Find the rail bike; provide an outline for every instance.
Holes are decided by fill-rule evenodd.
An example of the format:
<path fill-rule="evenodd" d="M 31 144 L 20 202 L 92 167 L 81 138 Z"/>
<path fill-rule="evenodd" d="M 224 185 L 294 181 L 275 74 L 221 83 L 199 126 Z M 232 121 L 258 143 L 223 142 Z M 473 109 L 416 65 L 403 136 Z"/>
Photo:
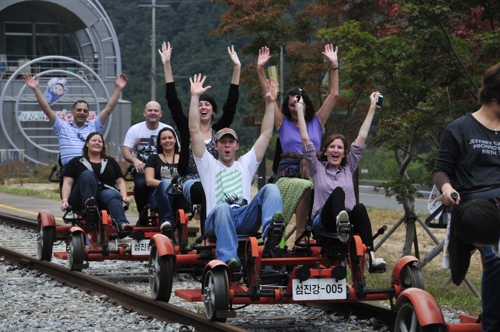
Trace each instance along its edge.
<path fill-rule="evenodd" d="M 460 313 L 459 323 L 446 323 L 445 319 L 440 307 L 434 298 L 429 293 L 422 289 L 416 288 L 410 288 L 403 291 L 399 296 L 393 309 L 398 312 L 394 329 L 395 332 L 416 332 L 420 331 L 431 332 L 482 332 L 482 324 L 478 318 L 464 313 Z"/>
<path fill-rule="evenodd" d="M 187 265 L 197 265 L 203 268 L 200 280 L 201 287 L 196 289 L 175 290 L 175 295 L 188 301 L 204 303 L 206 318 L 215 321 L 222 321 L 235 316 L 235 305 L 261 304 L 322 303 L 334 301 L 372 301 L 397 299 L 402 292 L 413 287 L 424 289 L 424 283 L 422 273 L 415 265 L 419 260 L 412 256 L 405 256 L 396 263 L 391 275 L 391 287 L 384 289 L 368 289 L 364 275 L 367 250 L 359 236 L 351 233 L 348 242 L 341 242 L 336 234 L 325 234 L 309 238 L 311 231 L 310 225 L 296 242 L 293 250 L 276 248 L 266 252 L 260 240 L 260 234 L 239 235 L 238 255 L 243 267 L 237 271 L 232 270 L 223 262 L 215 258 L 215 238 L 206 238 L 193 244 L 185 254 L 178 254 L 171 239 L 158 233 L 151 240 L 152 249 L 149 263 L 151 294 L 155 300 L 169 301 L 174 274 L 177 268 Z M 307 239 L 306 243 L 299 242 L 304 235 Z"/>
<path fill-rule="evenodd" d="M 154 235 L 163 233 L 169 236 L 173 229 L 160 229 L 157 215 L 153 213 L 149 218 L 150 222 L 144 226 L 135 226 L 129 231 L 119 232 L 111 217 L 106 210 L 101 210 L 98 218 L 91 219 L 85 218 L 82 214 L 69 210 L 64 213 L 63 218 L 64 225 L 57 225 L 53 214 L 43 209 L 38 215 L 37 238 L 37 256 L 40 260 L 49 261 L 54 257 L 67 261 L 68 268 L 79 271 L 89 267 L 88 261 L 119 260 L 148 260 L 150 252 L 149 241 Z M 176 216 L 178 228 L 175 232 L 178 236 L 179 242 L 187 244 L 189 230 L 187 226 L 188 217 L 184 209 L 177 209 Z M 53 252 L 53 244 L 66 243 L 66 251 Z M 127 236 L 132 239 L 130 245 L 120 246 L 118 240 Z"/>
<path fill-rule="evenodd" d="M 82 211 L 72 211 L 71 208 L 64 212 L 63 221 L 64 225 L 57 224 L 52 213 L 46 210 L 40 211 L 37 218 L 37 256 L 40 260 L 51 261 L 52 256 L 67 261 L 68 268 L 79 271 L 89 267 L 89 261 L 117 260 L 135 260 L 148 261 L 150 254 L 150 239 L 157 234 L 163 234 L 173 239 L 176 244 L 182 247 L 187 246 L 189 237 L 194 237 L 198 231 L 198 227 L 188 227 L 188 220 L 193 217 L 194 212 L 188 217 L 191 206 L 185 201 L 180 200 L 173 207 L 176 215 L 173 227 L 161 229 L 157 211 L 152 210 L 148 205 L 144 210 L 143 221 L 140 226 L 136 225 L 126 232 L 119 232 L 117 227 L 112 218 L 106 210 L 100 210 L 97 218 L 88 219 Z M 53 245 L 66 243 L 66 251 L 53 252 Z M 56 176 L 57 165 L 54 166 L 48 181 L 59 182 Z M 131 238 L 130 245 L 118 244 L 119 240 L 126 237 Z M 134 192 L 128 192 L 129 197 Z"/>

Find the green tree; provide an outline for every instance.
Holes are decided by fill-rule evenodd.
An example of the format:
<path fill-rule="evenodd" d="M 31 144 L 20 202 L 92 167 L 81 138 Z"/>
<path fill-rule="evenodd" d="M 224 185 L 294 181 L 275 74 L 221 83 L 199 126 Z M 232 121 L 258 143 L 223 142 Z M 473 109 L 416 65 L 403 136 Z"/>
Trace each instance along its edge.
<path fill-rule="evenodd" d="M 403 0 L 397 3 L 389 0 L 355 0 L 333 1 L 319 0 L 310 2 L 281 0 L 219 0 L 230 7 L 223 17 L 223 22 L 213 34 L 235 33 L 253 38 L 244 50 L 256 56 L 258 48 L 267 44 L 277 57 L 280 46 L 285 48 L 285 89 L 300 84 L 315 97 L 316 104 L 320 104 L 325 88 L 323 82 L 326 66 L 322 65 L 320 49 L 326 43 L 334 42 L 339 44 L 340 78 L 343 90 L 336 106 L 345 113 L 345 121 L 328 122 L 327 130 L 341 130 L 344 134 L 357 128 L 366 111 L 369 92 L 376 90 L 382 92 L 385 98 L 384 107 L 378 111 L 379 128 L 373 144 L 393 153 L 397 166 L 389 180 L 381 185 L 403 205 L 407 222 L 415 221 L 414 198 L 418 193 L 412 184 L 430 180 L 430 176 L 415 178 L 408 169 L 425 169 L 429 176 L 434 164 L 441 133 L 448 123 L 465 113 L 478 110 L 477 95 L 480 77 L 484 70 L 500 60 L 500 42 L 498 31 L 500 4 L 493 0 L 450 1 L 438 0 Z M 407 240 L 402 254 L 409 254 L 414 236 L 412 227 L 408 227 Z M 252 93 L 259 94 L 258 85 L 249 80 L 253 87 Z M 252 63 L 245 70 L 256 71 Z"/>

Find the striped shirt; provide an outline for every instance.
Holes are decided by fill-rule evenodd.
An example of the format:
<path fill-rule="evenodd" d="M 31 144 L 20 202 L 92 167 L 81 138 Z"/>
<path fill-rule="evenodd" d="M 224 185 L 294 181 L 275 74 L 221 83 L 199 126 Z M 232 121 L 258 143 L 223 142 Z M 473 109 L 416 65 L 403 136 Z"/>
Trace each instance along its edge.
<path fill-rule="evenodd" d="M 56 117 L 56 120 L 53 126 L 53 128 L 58 138 L 60 147 L 60 156 L 63 167 L 72 159 L 82 155 L 82 150 L 88 135 L 93 132 L 99 132 L 105 127 L 101 123 L 99 117 L 86 123 L 81 127 L 76 126 L 74 123 L 63 121 Z"/>
<path fill-rule="evenodd" d="M 353 208 L 356 203 L 353 180 L 353 174 L 357 168 L 365 147 L 357 146 L 354 141 L 351 145 L 349 153 L 347 157 L 347 166 L 336 169 L 326 161 L 319 161 L 316 156 L 316 150 L 313 144 L 309 144 L 303 145 L 303 154 L 306 159 L 312 179 L 314 187 L 314 201 L 312 213 L 313 217 L 318 209 L 322 208 L 333 190 L 337 187 L 343 188 L 345 195 L 345 207 L 350 210 Z"/>

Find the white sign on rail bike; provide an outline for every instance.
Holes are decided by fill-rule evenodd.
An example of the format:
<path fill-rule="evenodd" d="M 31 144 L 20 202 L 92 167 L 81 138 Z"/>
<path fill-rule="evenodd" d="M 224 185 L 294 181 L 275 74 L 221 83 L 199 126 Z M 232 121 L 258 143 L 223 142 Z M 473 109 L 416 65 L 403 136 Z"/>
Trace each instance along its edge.
<path fill-rule="evenodd" d="M 140 241 L 133 239 L 132 242 L 132 255 L 149 255 L 151 247 L 149 246 L 150 239 L 144 239 Z"/>
<path fill-rule="evenodd" d="M 311 278 L 302 282 L 297 279 L 293 279 L 293 300 L 297 301 L 306 300 L 328 300 L 347 299 L 347 294 L 346 279 L 339 280 L 332 278 Z"/>

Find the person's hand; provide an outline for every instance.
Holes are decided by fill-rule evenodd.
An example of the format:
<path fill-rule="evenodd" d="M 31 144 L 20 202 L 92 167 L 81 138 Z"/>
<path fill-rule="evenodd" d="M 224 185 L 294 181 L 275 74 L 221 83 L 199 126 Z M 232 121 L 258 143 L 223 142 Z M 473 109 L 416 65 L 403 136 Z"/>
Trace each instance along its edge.
<path fill-rule="evenodd" d="M 39 83 L 38 76 L 32 77 L 31 74 L 25 74 L 23 78 L 24 83 L 29 86 L 33 90 L 39 87 Z"/>
<path fill-rule="evenodd" d="M 204 76 L 200 73 L 201 74 L 195 74 L 193 78 L 190 78 L 191 88 L 191 95 L 194 96 L 200 96 L 206 92 L 207 90 L 211 88 L 211 86 L 202 87 L 206 79 L 206 76 Z"/>
<path fill-rule="evenodd" d="M 371 106 L 375 106 L 378 99 L 379 92 L 377 91 L 378 92 L 373 92 L 370 96 L 370 102 Z"/>
<path fill-rule="evenodd" d="M 241 63 L 235 50 L 233 45 L 230 46 L 232 47 L 228 47 L 228 53 L 231 59 L 231 60 L 235 66 L 237 66 L 241 67 Z"/>
<path fill-rule="evenodd" d="M 118 88 L 123 89 L 124 89 L 128 82 L 128 77 L 124 74 L 122 73 L 115 78 L 115 83 Z"/>
<path fill-rule="evenodd" d="M 128 196 L 124 196 L 126 197 L 123 197 L 123 202 L 127 204 L 130 204 L 130 198 Z"/>
<path fill-rule="evenodd" d="M 259 54 L 257 63 L 257 67 L 263 67 L 268 62 L 271 57 L 269 48 L 266 45 L 259 50 Z"/>
<path fill-rule="evenodd" d="M 296 97 L 295 95 L 295 108 L 297 111 L 298 115 L 303 115 L 304 103 L 303 98 L 301 95 L 299 100 L 297 95 Z"/>
<path fill-rule="evenodd" d="M 326 45 L 325 46 L 325 51 L 321 53 L 328 59 L 330 63 L 332 68 L 330 69 L 338 68 L 338 57 L 337 55 L 338 47 L 336 47 L 334 48 L 332 44 L 328 44 Z"/>
<path fill-rule="evenodd" d="M 162 45 L 162 50 L 158 49 L 158 51 L 161 57 L 163 65 L 169 62 L 170 62 L 171 58 L 172 49 L 169 42 L 163 42 Z"/>
<path fill-rule="evenodd" d="M 272 102 L 276 101 L 277 97 L 278 90 L 278 86 L 279 86 L 274 77 L 271 77 L 270 81 L 268 78 L 267 82 L 268 86 L 268 91 L 265 96 L 266 101 L 268 102 Z"/>
<path fill-rule="evenodd" d="M 442 192 L 441 196 L 441 200 L 443 204 L 443 205 L 448 206 L 454 205 L 458 205 L 460 201 L 460 196 L 456 190 L 452 187 L 450 186 Z M 456 199 L 452 198 L 452 194 L 456 194 L 457 196 L 457 198 Z"/>
<path fill-rule="evenodd" d="M 140 160 L 137 157 L 133 162 L 135 170 L 139 173 L 144 173 L 145 164 Z"/>
<path fill-rule="evenodd" d="M 61 205 L 61 209 L 63 212 L 66 211 L 69 205 L 68 201 L 66 200 L 67 201 L 63 201 Z"/>

